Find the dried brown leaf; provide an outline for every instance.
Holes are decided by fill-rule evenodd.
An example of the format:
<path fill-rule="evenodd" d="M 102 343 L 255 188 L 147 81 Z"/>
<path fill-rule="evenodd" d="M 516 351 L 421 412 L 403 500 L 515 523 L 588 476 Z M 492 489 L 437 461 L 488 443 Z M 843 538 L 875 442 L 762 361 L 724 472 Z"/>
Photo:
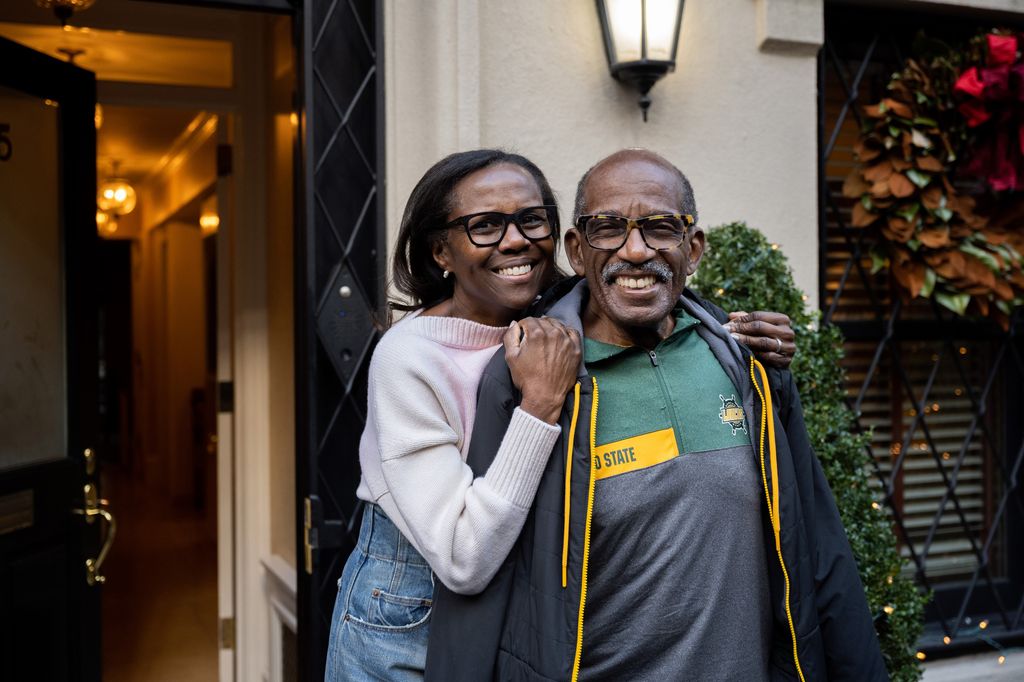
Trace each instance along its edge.
<path fill-rule="evenodd" d="M 941 172 L 944 168 L 943 163 L 937 158 L 933 156 L 920 156 L 915 159 L 917 167 L 922 170 L 932 172 Z"/>
<path fill-rule="evenodd" d="M 903 103 L 891 98 L 885 98 L 882 102 L 886 107 L 888 111 L 890 111 L 897 116 L 904 118 L 913 118 L 913 113 L 910 107 Z"/>
<path fill-rule="evenodd" d="M 898 198 L 904 198 L 913 195 L 915 191 L 915 186 L 906 176 L 901 173 L 892 173 L 888 180 L 890 189 L 893 195 Z"/>
<path fill-rule="evenodd" d="M 859 198 L 870 189 L 870 184 L 864 180 L 859 169 L 855 169 L 847 176 L 843 183 L 842 192 L 843 196 L 849 198 Z"/>
<path fill-rule="evenodd" d="M 851 226 L 858 228 L 865 227 L 875 222 L 879 216 L 868 211 L 860 201 L 854 204 L 852 211 Z"/>
<path fill-rule="evenodd" d="M 892 164 L 886 159 L 864 169 L 863 176 L 865 181 L 873 184 L 878 182 L 887 180 L 893 172 Z"/>
<path fill-rule="evenodd" d="M 921 198 L 922 203 L 927 209 L 934 210 L 940 207 L 943 194 L 941 188 L 934 185 L 921 192 Z"/>
<path fill-rule="evenodd" d="M 923 245 L 932 248 L 939 248 L 947 246 L 951 244 L 949 230 L 946 228 L 937 227 L 921 230 L 918 234 L 918 239 Z"/>

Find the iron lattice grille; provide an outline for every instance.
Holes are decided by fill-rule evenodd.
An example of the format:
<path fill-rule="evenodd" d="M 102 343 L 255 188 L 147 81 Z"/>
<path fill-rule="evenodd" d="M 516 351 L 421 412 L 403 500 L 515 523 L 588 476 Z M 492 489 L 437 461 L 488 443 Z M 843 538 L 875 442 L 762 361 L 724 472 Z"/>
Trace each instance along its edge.
<path fill-rule="evenodd" d="M 859 427 L 872 433 L 870 445 L 878 498 L 890 512 L 902 553 L 921 588 L 934 591 L 922 647 L 943 647 L 943 637 L 969 639 L 981 621 L 988 621 L 986 635 L 997 638 L 1024 635 L 1024 561 L 1019 538 L 1024 525 L 1024 499 L 1018 482 L 1024 451 L 1021 435 L 1021 391 L 1024 375 L 1020 338 L 1021 314 L 1017 310 L 1009 334 L 987 323 L 962 319 L 927 301 L 901 301 L 885 270 L 871 273 L 870 233 L 849 226 L 853 200 L 842 197 L 842 182 L 856 163 L 851 150 L 860 130 L 860 104 L 879 101 L 891 73 L 898 69 L 921 20 L 888 21 L 878 15 L 854 20 L 849 13 L 829 11 L 826 16 L 826 43 L 819 62 L 821 298 L 824 322 L 836 324 L 844 331 L 849 401 L 858 416 Z"/>
<path fill-rule="evenodd" d="M 331 617 L 341 570 L 357 535 L 362 506 L 355 494 L 359 479 L 358 447 L 365 420 L 369 360 L 379 335 L 375 319 L 384 295 L 381 250 L 384 240 L 382 184 L 383 153 L 382 94 L 379 57 L 381 6 L 373 0 L 305 0 L 299 28 L 304 121 L 302 209 L 305 227 L 296 261 L 302 289 L 298 294 L 297 361 L 299 459 L 297 487 L 301 518 L 298 531 L 300 655 L 303 679 L 323 679 Z"/>

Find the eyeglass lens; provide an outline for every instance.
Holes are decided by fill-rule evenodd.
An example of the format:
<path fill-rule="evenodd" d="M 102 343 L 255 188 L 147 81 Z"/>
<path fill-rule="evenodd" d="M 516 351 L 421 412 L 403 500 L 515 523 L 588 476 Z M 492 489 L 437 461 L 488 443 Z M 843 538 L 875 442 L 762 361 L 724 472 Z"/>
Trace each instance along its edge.
<path fill-rule="evenodd" d="M 551 219 L 547 208 L 540 207 L 531 207 L 518 210 L 512 214 L 506 214 L 498 212 L 486 213 L 470 216 L 466 222 L 467 231 L 472 242 L 479 246 L 495 245 L 503 239 L 509 223 L 515 223 L 524 237 L 532 241 L 548 237 L 551 233 Z"/>
<path fill-rule="evenodd" d="M 648 218 L 635 221 L 645 243 L 652 249 L 661 250 L 674 248 L 682 242 L 685 236 L 685 227 L 682 221 L 672 216 Z M 627 240 L 630 220 L 616 216 L 607 217 L 603 216 L 590 219 L 586 226 L 586 237 L 592 247 L 605 250 L 616 250 L 622 247 Z"/>

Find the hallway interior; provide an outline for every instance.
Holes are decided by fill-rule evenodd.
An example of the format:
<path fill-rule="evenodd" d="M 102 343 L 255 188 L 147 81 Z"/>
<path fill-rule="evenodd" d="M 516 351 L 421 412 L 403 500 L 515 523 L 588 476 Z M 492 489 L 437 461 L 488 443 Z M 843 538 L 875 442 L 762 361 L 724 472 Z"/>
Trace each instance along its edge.
<path fill-rule="evenodd" d="M 203 513 L 187 505 L 173 506 L 158 492 L 129 478 L 114 465 L 108 465 L 103 480 L 103 495 L 110 500 L 118 520 L 118 533 L 105 569 L 107 577 L 103 598 L 103 669 L 105 682 L 214 682 L 217 678 L 218 650 L 216 540 Z"/>

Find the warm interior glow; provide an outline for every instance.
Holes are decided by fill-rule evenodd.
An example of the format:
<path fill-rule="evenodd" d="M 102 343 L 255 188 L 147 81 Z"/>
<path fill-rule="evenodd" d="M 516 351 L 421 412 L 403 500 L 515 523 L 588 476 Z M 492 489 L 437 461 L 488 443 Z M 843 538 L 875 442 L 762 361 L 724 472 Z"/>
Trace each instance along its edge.
<path fill-rule="evenodd" d="M 117 222 L 114 216 L 103 211 L 98 210 L 96 213 L 97 232 L 102 236 L 108 236 L 116 233 L 118 226 Z"/>
<path fill-rule="evenodd" d="M 219 215 L 215 213 L 205 213 L 199 217 L 199 223 L 201 230 L 204 235 L 212 234 L 216 232 L 219 226 Z"/>
<path fill-rule="evenodd" d="M 104 112 L 101 104 L 97 103 L 94 110 L 94 121 L 95 127 L 98 131 L 102 127 L 103 121 L 103 116 Z"/>
<path fill-rule="evenodd" d="M 111 178 L 102 183 L 97 198 L 97 206 L 102 211 L 119 216 L 128 214 L 135 208 L 137 199 L 135 190 L 125 179 Z"/>
<path fill-rule="evenodd" d="M 1 21 L 0 35 L 64 61 L 66 57 L 59 49 L 82 50 L 75 60 L 75 64 L 96 73 L 97 80 L 202 87 L 229 88 L 233 86 L 233 47 L 231 41 L 152 34 L 73 26 L 62 27 L 48 24 L 28 24 Z M 15 4 L 32 0 L 14 0 Z M 84 20 L 89 21 L 90 14 L 85 14 Z M 13 0 L 4 0 L 3 5 Z"/>

